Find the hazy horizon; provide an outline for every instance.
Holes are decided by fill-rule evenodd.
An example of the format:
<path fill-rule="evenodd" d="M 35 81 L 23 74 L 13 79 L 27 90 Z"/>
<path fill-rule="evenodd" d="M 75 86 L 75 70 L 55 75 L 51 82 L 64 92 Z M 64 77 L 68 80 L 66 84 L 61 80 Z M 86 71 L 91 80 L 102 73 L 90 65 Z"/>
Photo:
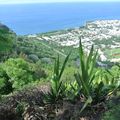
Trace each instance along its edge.
<path fill-rule="evenodd" d="M 60 2 L 64 3 L 68 2 L 66 3 L 77 2 L 120 2 L 120 0 L 34 0 L 36 1 L 30 0 L 10 0 L 12 1 L 8 0 L 0 0 L 0 4 L 28 4 L 41 3 L 62 3 Z"/>

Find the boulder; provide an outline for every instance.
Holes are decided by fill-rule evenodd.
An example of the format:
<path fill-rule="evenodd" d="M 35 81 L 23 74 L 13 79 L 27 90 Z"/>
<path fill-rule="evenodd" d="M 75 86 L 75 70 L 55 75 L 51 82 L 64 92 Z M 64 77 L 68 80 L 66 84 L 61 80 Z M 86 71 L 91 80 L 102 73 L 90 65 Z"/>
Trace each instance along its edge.
<path fill-rule="evenodd" d="M 39 61 L 39 57 L 38 56 L 34 54 L 31 54 L 27 57 L 34 62 L 35 62 Z"/>

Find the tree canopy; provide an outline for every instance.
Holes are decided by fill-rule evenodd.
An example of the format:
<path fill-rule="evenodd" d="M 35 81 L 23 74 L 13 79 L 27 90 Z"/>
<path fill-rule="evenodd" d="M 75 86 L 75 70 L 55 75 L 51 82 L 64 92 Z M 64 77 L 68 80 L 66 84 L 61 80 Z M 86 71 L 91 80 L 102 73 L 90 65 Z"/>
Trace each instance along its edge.
<path fill-rule="evenodd" d="M 3 25 L 0 25 L 0 53 L 9 52 L 11 49 L 12 51 L 13 46 L 15 42 L 15 37 L 16 35 L 7 27 Z"/>

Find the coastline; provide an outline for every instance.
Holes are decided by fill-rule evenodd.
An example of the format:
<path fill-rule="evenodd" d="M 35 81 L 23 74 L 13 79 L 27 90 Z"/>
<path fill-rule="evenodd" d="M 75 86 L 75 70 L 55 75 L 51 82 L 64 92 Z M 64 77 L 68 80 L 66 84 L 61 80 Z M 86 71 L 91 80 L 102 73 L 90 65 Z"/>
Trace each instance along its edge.
<path fill-rule="evenodd" d="M 99 19 L 97 20 L 92 20 L 84 22 L 84 24 L 79 26 L 71 27 L 66 28 L 62 29 L 53 30 L 46 32 L 41 32 L 30 34 L 25 34 L 21 35 L 17 34 L 18 36 L 22 36 L 35 35 L 44 35 L 53 33 L 57 32 L 61 32 L 66 31 L 77 29 L 82 29 L 86 27 L 88 23 L 89 24 L 90 24 L 94 22 L 99 21 L 99 22 L 102 21 L 120 21 L 120 19 Z"/>
<path fill-rule="evenodd" d="M 48 42 L 59 45 L 59 46 L 68 47 L 78 48 L 79 47 L 79 43 L 80 37 L 87 53 L 90 49 L 93 44 L 97 50 L 98 48 L 98 51 L 100 55 L 101 60 L 104 61 L 108 60 L 113 61 L 118 61 L 120 56 L 118 55 L 120 55 L 119 50 L 120 52 L 120 20 L 98 20 L 96 21 L 88 21 L 84 26 L 80 27 L 73 28 L 71 29 L 67 29 L 55 31 L 48 32 L 44 33 L 34 34 L 25 35 L 27 38 L 36 39 L 39 41 Z M 117 56 L 114 55 L 118 54 L 117 55 Z M 109 52 L 110 51 L 112 52 Z"/>
<path fill-rule="evenodd" d="M 36 4 L 26 5 L 28 4 L 22 4 L 14 5 L 14 7 L 11 5 L 5 5 L 1 6 L 0 17 L 1 21 L 6 25 L 8 26 L 18 34 L 16 35 L 22 35 L 35 34 L 61 30 L 68 29 L 72 29 L 78 27 L 83 27 L 86 23 L 87 21 L 102 20 L 106 20 L 111 19 L 109 20 L 118 19 L 120 18 L 119 10 L 120 12 L 120 4 L 115 2 L 113 3 L 109 2 L 101 3 L 96 2 L 94 3 L 96 4 L 87 2 L 88 3 L 82 2 L 84 3 L 75 3 L 74 1 L 74 4 L 68 3 L 61 3 L 56 4 L 52 3 Z M 113 9 L 111 11 L 111 5 Z M 104 12 L 100 11 L 103 10 Z"/>

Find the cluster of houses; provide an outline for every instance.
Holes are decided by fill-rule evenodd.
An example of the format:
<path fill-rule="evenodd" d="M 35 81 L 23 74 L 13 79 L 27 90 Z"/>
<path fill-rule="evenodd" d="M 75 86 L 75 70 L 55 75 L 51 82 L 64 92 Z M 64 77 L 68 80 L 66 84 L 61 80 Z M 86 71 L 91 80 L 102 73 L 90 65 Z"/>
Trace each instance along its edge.
<path fill-rule="evenodd" d="M 57 44 L 61 46 L 71 46 L 75 48 L 76 48 L 79 46 L 79 42 L 81 38 L 83 44 L 86 51 L 89 51 L 92 45 L 95 45 L 97 47 L 102 62 L 107 60 L 107 56 L 105 56 L 104 51 L 103 52 L 101 48 L 108 48 L 106 47 L 108 46 L 101 42 L 102 44 L 97 43 L 96 45 L 97 41 L 102 41 L 104 38 L 106 41 L 108 40 L 114 36 L 115 37 L 120 37 L 120 20 L 99 20 L 95 21 L 87 22 L 83 27 L 79 27 L 72 29 L 68 29 L 64 30 L 65 32 L 62 31 L 62 32 L 58 34 L 58 32 L 52 32 L 55 34 L 50 34 L 36 35 L 30 35 L 27 37 L 35 37 L 40 39 L 38 40 L 43 40 L 50 41 Z M 118 48 L 120 48 L 120 41 L 115 42 L 114 40 L 114 46 L 113 44 L 109 45 L 109 48 L 113 49 Z M 113 62 L 118 61 L 120 61 L 120 59 L 116 59 L 116 58 L 112 60 Z M 100 48 L 97 46 L 101 46 Z"/>

